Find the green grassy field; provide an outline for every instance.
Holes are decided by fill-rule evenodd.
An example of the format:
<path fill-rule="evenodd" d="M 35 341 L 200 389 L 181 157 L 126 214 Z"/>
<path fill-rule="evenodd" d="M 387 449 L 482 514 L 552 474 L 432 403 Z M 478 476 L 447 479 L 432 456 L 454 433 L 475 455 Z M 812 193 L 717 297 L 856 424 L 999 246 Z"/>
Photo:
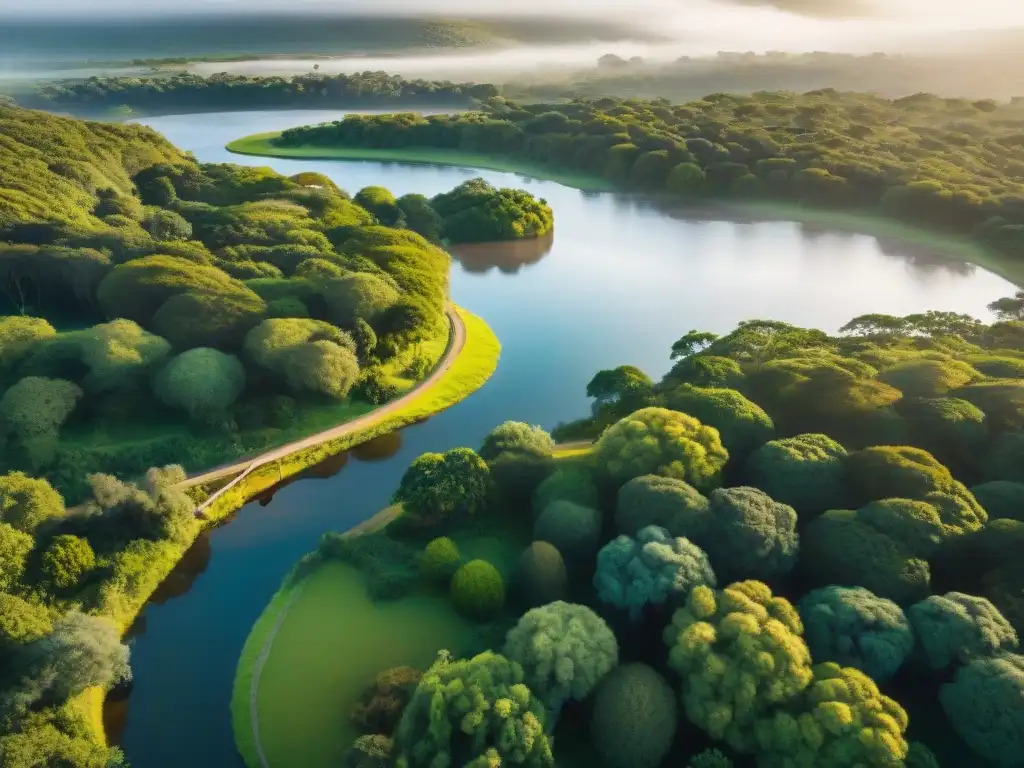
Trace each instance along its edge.
<path fill-rule="evenodd" d="M 260 740 L 269 763 L 276 768 L 325 768 L 338 765 L 342 753 L 359 734 L 346 718 L 348 713 L 377 673 L 391 666 L 409 665 L 422 669 L 432 664 L 439 649 L 458 647 L 471 636 L 473 626 L 458 616 L 444 597 L 414 596 L 392 602 L 372 603 L 367 597 L 362 576 L 353 567 L 328 561 L 301 582 L 299 595 L 290 601 L 290 590 L 277 596 L 255 629 L 269 629 L 276 621 L 277 611 L 290 602 L 286 618 L 280 626 L 260 675 L 257 698 Z M 235 698 L 236 739 L 244 738 L 246 729 L 239 730 L 239 707 L 246 721 L 251 667 L 245 675 L 240 663 Z M 242 660 L 254 662 L 263 643 L 251 650 L 252 636 Z M 239 746 L 251 766 L 250 750 L 239 742 Z"/>
<path fill-rule="evenodd" d="M 239 154 L 273 157 L 330 160 L 359 160 L 468 167 L 489 170 L 510 172 L 552 181 L 586 191 L 609 191 L 613 189 L 612 185 L 602 178 L 581 172 L 553 170 L 540 164 L 534 164 L 502 156 L 451 150 L 424 148 L 374 149 L 355 147 L 318 147 L 314 146 L 282 147 L 274 145 L 272 141 L 280 132 L 271 132 L 244 137 L 230 143 L 226 147 L 229 151 Z"/>

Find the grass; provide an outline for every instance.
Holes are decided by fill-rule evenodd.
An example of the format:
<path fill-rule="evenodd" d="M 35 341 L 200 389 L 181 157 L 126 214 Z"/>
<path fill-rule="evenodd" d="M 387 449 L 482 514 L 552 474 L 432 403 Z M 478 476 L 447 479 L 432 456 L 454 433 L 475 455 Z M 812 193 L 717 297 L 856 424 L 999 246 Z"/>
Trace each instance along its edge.
<path fill-rule="evenodd" d="M 282 609 L 287 606 L 287 616 L 281 624 L 259 678 L 257 706 L 261 743 L 270 765 L 277 767 L 325 768 L 339 764 L 342 753 L 359 734 L 345 717 L 377 673 L 392 666 L 409 665 L 422 669 L 430 665 L 441 648 L 457 648 L 472 636 L 473 626 L 458 616 L 444 597 L 416 596 L 375 604 L 367 597 L 362 576 L 352 567 L 333 561 L 325 563 L 301 582 L 278 593 L 254 627 L 240 659 L 232 700 L 232 715 L 238 747 L 249 767 L 260 766 L 249 720 L 252 670 Z"/>
<path fill-rule="evenodd" d="M 356 160 L 456 166 L 510 172 L 552 181 L 586 191 L 610 191 L 614 188 L 612 184 L 598 176 L 576 171 L 553 169 L 540 164 L 499 155 L 454 150 L 412 147 L 391 149 L 371 149 L 359 147 L 323 146 L 282 147 L 271 143 L 281 132 L 271 132 L 252 135 L 230 142 L 226 148 L 236 154 L 286 158 L 296 158 L 322 160 Z"/>

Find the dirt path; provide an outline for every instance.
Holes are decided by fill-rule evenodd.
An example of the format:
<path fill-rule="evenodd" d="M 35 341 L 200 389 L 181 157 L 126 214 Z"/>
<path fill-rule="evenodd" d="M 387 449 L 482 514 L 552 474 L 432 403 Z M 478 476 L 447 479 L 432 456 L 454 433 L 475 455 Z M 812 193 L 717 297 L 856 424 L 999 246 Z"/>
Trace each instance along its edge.
<path fill-rule="evenodd" d="M 466 341 L 466 326 L 454 307 L 449 307 L 447 313 L 451 326 L 449 343 L 440 361 L 428 377 L 399 398 L 353 420 L 284 445 L 253 458 L 244 459 L 203 472 L 186 480 L 182 487 L 190 487 L 228 476 L 237 475 L 231 483 L 220 489 L 200 506 L 200 510 L 204 509 L 217 497 L 231 488 L 258 467 L 298 451 L 362 430 L 403 407 L 422 390 L 434 384 L 449 370 L 464 348 Z"/>

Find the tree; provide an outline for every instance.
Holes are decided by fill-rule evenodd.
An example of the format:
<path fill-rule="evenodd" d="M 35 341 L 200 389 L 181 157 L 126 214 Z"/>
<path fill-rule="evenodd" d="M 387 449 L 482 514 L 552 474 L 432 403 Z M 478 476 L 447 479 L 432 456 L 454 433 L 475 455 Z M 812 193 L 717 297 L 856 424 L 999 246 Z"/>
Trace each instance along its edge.
<path fill-rule="evenodd" d="M 0 658 L 9 659 L 27 644 L 42 638 L 52 630 L 52 624 L 47 608 L 12 595 L 0 591 Z M 0 533 L 0 542 L 4 534 Z M 7 562 L 1 558 L 0 562 Z M 4 544 L 0 543 L 0 549 Z"/>
<path fill-rule="evenodd" d="M 621 366 L 615 369 L 599 371 L 588 384 L 586 390 L 587 396 L 596 400 L 598 406 L 618 405 L 629 412 L 645 406 L 650 397 L 653 385 L 652 380 L 642 371 L 634 366 Z"/>
<path fill-rule="evenodd" d="M 723 579 L 768 578 L 789 572 L 795 566 L 799 547 L 799 540 L 796 530 L 797 515 L 793 508 L 775 501 L 758 489 L 749 487 L 735 487 L 714 490 L 709 498 L 708 526 L 699 539 Z"/>
<path fill-rule="evenodd" d="M 697 198 L 705 195 L 706 174 L 698 165 L 688 162 L 684 162 L 676 165 L 670 172 L 666 180 L 666 189 L 670 192 L 689 198 Z"/>
<path fill-rule="evenodd" d="M 703 351 L 720 337 L 716 334 L 704 331 L 691 330 L 672 344 L 670 359 L 674 361 L 690 358 Z"/>
<path fill-rule="evenodd" d="M 905 397 L 916 397 L 929 398 L 940 397 L 979 378 L 979 373 L 967 363 L 955 360 L 912 359 L 897 364 L 881 371 L 877 378 L 903 392 Z"/>
<path fill-rule="evenodd" d="M 517 624 L 507 633 L 504 653 L 509 660 L 522 666 L 525 683 L 556 715 L 568 700 L 582 701 L 618 663 L 618 645 L 614 635 L 603 620 L 588 607 L 560 601 L 532 609 L 522 616 Z"/>
<path fill-rule="evenodd" d="M 44 318 L 20 316 L 0 317 L 0 371 L 9 371 L 31 354 L 41 341 L 55 337 L 57 332 Z"/>
<path fill-rule="evenodd" d="M 42 377 L 29 376 L 22 379 L 8 389 L 0 400 L 0 416 L 5 433 L 14 433 L 22 442 L 33 464 L 40 465 L 48 464 L 52 458 L 60 428 L 74 409 L 82 395 L 82 390 L 72 382 Z"/>
<path fill-rule="evenodd" d="M 555 445 L 550 435 L 538 426 L 532 426 L 521 422 L 507 421 L 492 430 L 484 440 L 479 454 L 488 464 L 497 487 L 504 493 L 515 499 L 527 498 L 540 483 L 551 471 L 554 465 L 553 453 Z"/>
<path fill-rule="evenodd" d="M 75 340 L 80 359 L 88 368 L 89 372 L 82 383 L 89 392 L 99 392 L 131 389 L 162 362 L 170 352 L 171 346 L 166 340 L 143 329 L 133 321 L 121 319 L 97 325 L 76 334 Z"/>
<path fill-rule="evenodd" d="M 225 354 L 214 349 L 201 347 L 189 350 L 173 358 L 159 373 L 154 382 L 154 391 L 165 404 L 184 409 L 194 421 L 211 422 L 225 414 L 227 409 L 237 398 L 245 388 L 245 372 L 241 363 L 235 356 Z"/>
<path fill-rule="evenodd" d="M 381 734 L 364 735 L 356 739 L 343 755 L 341 763 L 342 768 L 389 768 L 392 764 L 391 757 L 393 750 L 393 743 L 392 739 Z"/>
<path fill-rule="evenodd" d="M 595 447 L 594 455 L 597 466 L 613 483 L 620 485 L 635 477 L 648 474 L 656 474 L 683 480 L 702 491 L 715 487 L 728 456 L 716 430 L 687 415 L 662 408 L 644 408 L 620 420 L 606 430 Z"/>
<path fill-rule="evenodd" d="M 519 604 L 530 608 L 564 599 L 567 588 L 567 572 L 563 557 L 556 547 L 545 541 L 535 541 L 522 552 L 518 558 L 512 581 L 512 591 Z"/>
<path fill-rule="evenodd" d="M 906 615 L 895 602 L 879 597 L 861 587 L 827 586 L 810 592 L 800 600 L 799 609 L 805 628 L 805 638 L 813 658 L 859 669 L 876 681 L 883 682 L 895 674 L 910 654 L 914 645 L 914 636 Z"/>
<path fill-rule="evenodd" d="M 404 223 L 402 210 L 399 206 L 395 197 L 390 191 L 383 187 L 377 186 L 369 186 L 362 189 L 354 196 L 353 201 L 374 215 L 379 222 L 386 226 L 400 226 Z"/>
<path fill-rule="evenodd" d="M 243 343 L 247 333 L 264 319 L 268 311 L 266 302 L 252 291 L 243 292 L 207 293 L 192 292 L 179 294 L 168 299 L 153 316 L 151 327 L 180 350 L 198 347 L 214 347 L 231 350 L 239 348 Z"/>
<path fill-rule="evenodd" d="M 937 671 L 946 668 L 955 662 L 966 663 L 972 659 L 1016 650 L 1019 643 L 1017 633 L 991 602 L 984 598 L 957 592 L 950 592 L 944 595 L 932 595 L 909 608 L 907 613 L 929 666 Z"/>
<path fill-rule="evenodd" d="M 1005 481 L 992 481 L 973 486 L 970 490 L 977 500 L 986 511 L 990 520 L 1004 518 L 1018 520 L 1024 523 L 1024 483 Z"/>
<path fill-rule="evenodd" d="M 403 503 L 406 513 L 425 523 L 437 522 L 453 516 L 471 515 L 483 509 L 488 497 L 491 483 L 489 470 L 482 458 L 469 448 L 456 448 L 443 453 L 426 453 L 417 458 L 404 473 L 393 499 L 393 503 Z"/>
<path fill-rule="evenodd" d="M 738 460 L 772 438 L 774 431 L 774 424 L 771 418 L 762 408 L 733 389 L 704 387 L 697 387 L 684 383 L 667 394 L 666 403 L 671 409 L 690 415 L 706 425 L 718 430 L 722 444 Z"/>
<path fill-rule="evenodd" d="M 893 498 L 921 499 L 933 492 L 948 493 L 956 489 L 950 471 L 925 450 L 904 446 L 875 446 L 853 452 L 847 457 L 846 464 L 850 486 L 858 501 L 867 502 L 880 499 Z"/>
<path fill-rule="evenodd" d="M 157 211 L 145 221 L 145 225 L 154 240 L 165 241 L 189 240 L 193 233 L 192 225 L 179 214 L 171 210 L 162 209 Z"/>
<path fill-rule="evenodd" d="M 957 466 L 970 466 L 988 441 L 988 426 L 985 422 L 985 414 L 970 402 L 957 398 L 944 397 L 940 398 L 903 398 L 896 406 L 898 413 L 909 425 L 915 444 L 933 453 L 937 458 Z"/>
<path fill-rule="evenodd" d="M 454 661 L 443 651 L 437 661 L 424 675 L 403 715 L 394 736 L 396 764 L 400 768 L 429 768 L 441 765 L 455 766 L 520 765 L 530 768 L 553 768 L 555 764 L 550 743 L 545 732 L 545 713 L 541 704 L 525 684 L 523 670 L 519 665 L 491 652 L 485 652 L 467 660 Z"/>
<path fill-rule="evenodd" d="M 578 467 L 560 468 L 546 478 L 535 490 L 533 494 L 532 504 L 534 515 L 537 516 L 554 501 L 561 500 L 569 501 L 585 507 L 596 508 L 599 502 L 597 488 L 590 472 Z"/>
<path fill-rule="evenodd" d="M 34 546 L 34 541 L 31 535 L 17 529 L 6 523 L 0 522 L 0 592 L 14 589 L 18 586 L 25 569 L 29 554 Z"/>
<path fill-rule="evenodd" d="M 330 312 L 331 319 L 339 325 L 349 328 L 354 327 L 356 320 L 361 319 L 373 325 L 379 322 L 385 313 L 399 301 L 400 293 L 391 283 L 379 276 L 367 273 L 355 272 L 327 281 L 322 288 L 322 294 Z"/>
<path fill-rule="evenodd" d="M 6 523 L 23 532 L 32 533 L 43 523 L 61 517 L 65 514 L 64 499 L 45 479 L 30 477 L 21 472 L 13 472 L 0 476 L 0 522 Z"/>
<path fill-rule="evenodd" d="M 1024 696 L 1024 655 L 1002 654 L 996 657 L 976 659 L 957 670 L 954 681 L 943 685 L 939 693 L 940 702 L 954 728 L 974 752 L 1000 768 L 1018 768 L 1022 763 L 1021 736 L 1024 732 L 1024 707 L 1018 705 Z"/>
<path fill-rule="evenodd" d="M 284 352 L 280 363 L 286 383 L 294 390 L 320 392 L 338 400 L 344 399 L 359 379 L 359 366 L 355 355 L 350 349 L 342 347 L 330 341 L 320 340 L 297 345 Z"/>
<path fill-rule="evenodd" d="M 350 714 L 351 721 L 364 733 L 392 733 L 423 675 L 421 671 L 407 665 L 388 669 L 378 674 L 371 685 L 365 690 Z"/>
<path fill-rule="evenodd" d="M 842 508 L 846 504 L 845 471 L 843 461 L 848 453 L 842 445 L 823 434 L 801 434 L 793 437 L 769 441 L 753 452 L 746 463 L 745 474 L 750 484 L 767 493 L 771 498 L 794 507 L 799 515 L 810 518 L 828 509 Z"/>
<path fill-rule="evenodd" d="M 444 223 L 442 219 L 430 204 L 429 199 L 420 194 L 407 194 L 397 199 L 397 205 L 401 211 L 408 228 L 418 233 L 431 242 L 440 242 Z"/>
<path fill-rule="evenodd" d="M 592 556 L 597 550 L 601 527 L 601 516 L 597 510 L 567 501 L 554 501 L 539 515 L 534 524 L 533 534 L 535 540 L 548 542 L 557 548 L 562 555 L 573 562 L 578 562 Z"/>
<path fill-rule="evenodd" d="M 610 672 L 597 688 L 591 725 L 591 741 L 609 768 L 657 768 L 671 747 L 678 723 L 675 695 L 663 677 L 645 664 L 632 663 L 621 665 Z"/>
<path fill-rule="evenodd" d="M 684 601 L 693 587 L 703 584 L 714 588 L 717 584 L 714 571 L 705 552 L 685 538 L 674 538 L 663 528 L 652 525 L 638 531 L 634 538 L 621 535 L 604 546 L 599 552 L 593 583 L 600 601 L 628 611 L 631 620 L 638 621 L 647 605 L 657 606 Z"/>
<path fill-rule="evenodd" d="M 59 589 L 69 589 L 79 586 L 83 579 L 96 567 L 96 558 L 92 548 L 87 540 L 73 535 L 61 535 L 54 538 L 44 553 L 42 559 L 42 570 L 51 583 Z"/>
<path fill-rule="evenodd" d="M 477 559 L 466 563 L 456 570 L 452 578 L 450 591 L 453 604 L 459 613 L 471 619 L 484 620 L 493 618 L 501 611 L 505 600 L 505 587 L 501 575 L 493 565 L 486 561 Z"/>
<path fill-rule="evenodd" d="M 733 768 L 733 762 L 724 753 L 717 749 L 712 748 L 704 750 L 693 757 L 689 762 L 687 768 Z"/>
<path fill-rule="evenodd" d="M 1020 320 L 1024 320 L 1024 290 L 1018 290 L 1013 297 L 1007 297 L 999 299 L 989 304 L 987 308 L 991 311 L 996 314 L 999 319 L 1005 321 Z"/>
<path fill-rule="evenodd" d="M 372 355 L 377 345 L 377 336 L 372 327 L 363 318 L 357 318 L 353 325 L 351 332 L 352 337 L 356 344 L 357 352 L 360 360 L 365 360 Z"/>
<path fill-rule="evenodd" d="M 454 541 L 447 537 L 440 537 L 430 541 L 424 549 L 419 561 L 419 567 L 422 576 L 429 581 L 444 584 L 448 583 L 458 568 L 461 561 L 461 556 L 458 548 Z"/>
<path fill-rule="evenodd" d="M 789 702 L 760 722 L 756 728 L 758 765 L 775 768 L 793 765 L 853 767 L 871 765 L 902 765 L 910 748 L 904 736 L 909 720 L 905 710 L 891 698 L 882 695 L 874 681 L 859 670 L 829 662 L 814 666 L 812 683 L 793 701 Z"/>
<path fill-rule="evenodd" d="M 645 475 L 630 480 L 619 489 L 615 514 L 616 530 L 630 537 L 641 529 L 651 525 L 664 528 L 673 536 L 699 538 L 705 530 L 708 523 L 709 500 L 684 481 L 652 475 Z"/>
<path fill-rule="evenodd" d="M 746 580 L 716 592 L 703 584 L 692 589 L 685 607 L 676 611 L 663 636 L 669 649 L 668 665 L 682 677 L 682 700 L 688 719 L 717 740 L 724 740 L 736 751 L 751 752 L 757 747 L 755 725 L 777 707 L 796 698 L 813 680 L 810 652 L 801 637 L 802 625 L 796 609 L 785 599 L 774 597 L 766 584 Z"/>

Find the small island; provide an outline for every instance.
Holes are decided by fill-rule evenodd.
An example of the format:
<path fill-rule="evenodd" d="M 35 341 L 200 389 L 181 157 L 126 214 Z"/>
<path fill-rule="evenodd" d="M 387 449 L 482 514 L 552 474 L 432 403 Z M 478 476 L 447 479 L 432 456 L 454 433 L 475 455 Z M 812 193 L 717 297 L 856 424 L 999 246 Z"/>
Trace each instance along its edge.
<path fill-rule="evenodd" d="M 587 385 L 593 416 L 547 431 L 522 422 L 501 423 L 478 445 L 422 455 L 409 465 L 387 508 L 355 531 L 325 534 L 317 550 L 301 559 L 253 629 L 240 658 L 232 704 L 236 742 L 248 765 L 430 768 L 437 765 L 608 768 L 830 766 L 1018 765 L 1024 691 L 1024 575 L 1018 559 L 1024 532 L 1024 301 L 1024 290 L 990 305 L 1000 319 L 990 325 L 952 312 L 857 316 L 835 335 L 770 320 L 748 320 L 724 336 L 696 330 L 682 335 L 669 352 L 674 365 L 659 382 L 631 365 L 598 372 Z"/>

